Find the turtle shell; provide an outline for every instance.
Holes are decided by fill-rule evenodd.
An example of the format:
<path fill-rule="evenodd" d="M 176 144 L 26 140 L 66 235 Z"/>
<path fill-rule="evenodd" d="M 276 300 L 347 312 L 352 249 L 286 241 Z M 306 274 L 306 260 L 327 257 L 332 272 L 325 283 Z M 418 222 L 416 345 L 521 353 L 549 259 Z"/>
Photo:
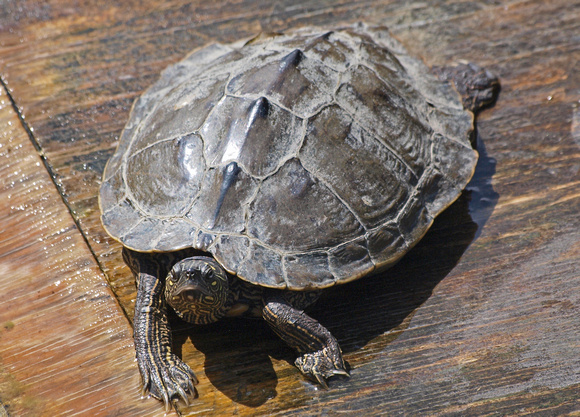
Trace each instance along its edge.
<path fill-rule="evenodd" d="M 108 233 L 127 247 L 142 252 L 174 251 L 190 247 L 210 252 L 227 271 L 247 281 L 267 287 L 306 290 L 347 282 L 392 265 L 425 235 L 434 218 L 457 198 L 472 175 L 478 157 L 468 141 L 473 128 L 473 114 L 463 109 L 460 98 L 452 86 L 435 78 L 421 61 L 410 56 L 387 30 L 362 24 L 335 31 L 307 28 L 290 33 L 261 35 L 245 43 L 206 46 L 166 69 L 159 80 L 136 101 L 116 151 L 106 167 L 100 193 L 102 221 Z"/>

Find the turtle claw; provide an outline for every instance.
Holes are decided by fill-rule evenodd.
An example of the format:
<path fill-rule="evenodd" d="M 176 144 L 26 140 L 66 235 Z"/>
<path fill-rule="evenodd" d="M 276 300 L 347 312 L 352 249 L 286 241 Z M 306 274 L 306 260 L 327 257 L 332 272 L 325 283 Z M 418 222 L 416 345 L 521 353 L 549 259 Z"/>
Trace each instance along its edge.
<path fill-rule="evenodd" d="M 333 370 L 333 375 L 339 375 L 347 377 L 350 377 L 350 374 L 344 369 L 336 369 L 338 370 Z"/>
<path fill-rule="evenodd" d="M 328 379 L 336 375 L 349 376 L 344 363 L 340 350 L 336 344 L 336 349 L 331 346 L 327 346 L 320 350 L 303 354 L 296 359 L 295 364 L 302 373 L 315 380 L 324 388 L 328 388 L 327 378 Z"/>
<path fill-rule="evenodd" d="M 189 407 L 190 401 L 198 396 L 194 386 L 199 382 L 192 370 L 175 355 L 171 355 L 168 359 L 160 359 L 154 363 L 144 363 L 140 368 L 143 380 L 142 394 L 148 393 L 155 398 L 164 402 L 166 412 L 170 411 L 180 399 Z"/>
<path fill-rule="evenodd" d="M 328 389 L 328 384 L 324 378 L 319 374 L 314 374 L 315 377 L 318 382 L 324 389 Z"/>

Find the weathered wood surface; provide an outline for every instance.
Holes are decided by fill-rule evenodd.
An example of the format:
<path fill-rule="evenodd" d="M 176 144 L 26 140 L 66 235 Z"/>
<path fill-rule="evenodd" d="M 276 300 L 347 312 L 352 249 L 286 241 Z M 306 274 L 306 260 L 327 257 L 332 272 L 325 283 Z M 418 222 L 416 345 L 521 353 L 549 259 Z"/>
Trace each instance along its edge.
<path fill-rule="evenodd" d="M 135 293 L 132 277 L 122 263 L 119 246 L 106 236 L 100 224 L 96 196 L 103 167 L 114 148 L 134 98 L 153 82 L 164 67 L 182 58 L 189 50 L 213 42 L 227 42 L 269 31 L 310 24 L 338 25 L 359 20 L 387 25 L 407 48 L 433 66 L 464 58 L 485 66 L 499 75 L 503 87 L 498 103 L 478 118 L 481 158 L 475 177 L 464 196 L 442 215 L 426 238 L 388 274 L 332 289 L 312 313 L 338 337 L 352 371 L 350 380 L 334 380 L 326 391 L 304 380 L 292 364 L 293 354 L 260 322 L 228 322 L 202 329 L 177 328 L 175 346 L 200 377 L 199 398 L 190 408 L 179 408 L 182 415 L 333 415 L 355 413 L 366 415 L 580 415 L 580 182 L 580 2 L 572 0 L 395 2 L 391 1 L 222 1 L 208 2 L 162 1 L 105 3 L 22 0 L 0 3 L 0 73 L 25 121 L 22 125 L 5 102 L 1 114 L 14 125 L 1 127 L 2 185 L 0 256 L 2 276 L 0 357 L 2 361 L 0 400 L 19 411 L 13 415 L 97 415 L 147 415 L 138 408 L 163 412 L 156 400 L 140 400 L 129 325 L 121 309 L 130 317 Z M 24 125 L 32 129 L 33 140 L 46 158 L 47 167 L 67 205 L 51 194 L 44 166 L 31 150 L 15 149 L 27 140 Z M 37 175 L 47 183 L 40 188 L 34 183 Z M 112 302 L 109 284 L 121 308 Z M 68 209 L 81 229 L 74 227 Z"/>
<path fill-rule="evenodd" d="M 140 381 L 134 370 L 131 328 L 90 251 L 72 219 L 11 103 L 4 89 L 0 88 L 0 250 L 0 326 L 0 398 L 12 416 L 41 415 L 71 415 L 81 410 L 86 415 L 156 415 L 160 410 L 153 404 L 134 400 Z"/>

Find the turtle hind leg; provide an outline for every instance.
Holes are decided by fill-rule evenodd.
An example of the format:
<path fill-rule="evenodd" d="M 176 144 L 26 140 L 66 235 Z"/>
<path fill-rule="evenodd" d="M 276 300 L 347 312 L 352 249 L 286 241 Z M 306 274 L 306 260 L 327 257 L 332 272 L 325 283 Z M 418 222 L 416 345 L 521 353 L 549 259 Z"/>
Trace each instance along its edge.
<path fill-rule="evenodd" d="M 315 320 L 293 306 L 281 296 L 271 296 L 264 299 L 263 317 L 278 336 L 298 352 L 299 356 L 294 363 L 303 374 L 318 381 L 322 386 L 327 387 L 326 379 L 336 375 L 348 375 L 338 342 L 328 330 Z"/>
<path fill-rule="evenodd" d="M 438 78 L 444 81 L 452 81 L 462 98 L 464 108 L 475 113 L 484 108 L 493 104 L 497 98 L 500 89 L 500 85 L 497 77 L 490 72 L 472 63 L 462 63 L 455 66 L 433 67 L 432 70 Z"/>

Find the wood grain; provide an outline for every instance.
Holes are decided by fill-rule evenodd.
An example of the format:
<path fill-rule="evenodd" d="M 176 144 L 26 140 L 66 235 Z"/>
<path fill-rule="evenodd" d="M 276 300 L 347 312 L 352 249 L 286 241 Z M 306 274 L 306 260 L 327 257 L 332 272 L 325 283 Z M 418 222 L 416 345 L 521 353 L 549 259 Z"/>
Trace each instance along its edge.
<path fill-rule="evenodd" d="M 54 305 L 53 321 L 98 320 L 109 316 L 69 307 L 71 300 L 57 306 L 45 288 L 57 280 L 68 283 L 85 267 L 62 259 L 62 252 L 26 243 L 50 233 L 56 245 L 72 235 L 82 247 L 84 236 L 95 258 L 85 249 L 86 262 L 98 277 L 96 262 L 104 272 L 118 304 L 108 301 L 110 320 L 98 323 L 125 343 L 124 357 L 131 357 L 128 325 L 120 311 L 131 317 L 135 292 L 132 276 L 122 262 L 119 245 L 106 236 L 100 224 L 96 196 L 104 164 L 113 151 L 133 101 L 167 65 L 181 59 L 189 50 L 214 42 L 228 42 L 270 31 L 312 24 L 336 26 L 359 20 L 387 25 L 411 52 L 433 66 L 463 59 L 482 65 L 499 75 L 503 89 L 496 105 L 478 116 L 480 162 L 473 180 L 464 196 L 444 213 L 421 243 L 387 274 L 331 290 L 312 313 L 333 331 L 342 345 L 353 376 L 348 380 L 334 379 L 329 390 L 321 390 L 303 378 L 292 365 L 293 355 L 261 322 L 227 322 L 204 328 L 188 328 L 176 322 L 175 346 L 200 377 L 199 398 L 190 408 L 179 409 L 182 415 L 416 415 L 580 415 L 580 291 L 580 70 L 580 3 L 576 0 L 467 1 L 438 0 L 427 2 L 368 1 L 171 1 L 123 2 L 112 6 L 89 0 L 76 2 L 23 0 L 0 3 L 0 71 L 37 147 L 46 158 L 46 166 L 66 204 L 50 206 L 51 214 L 68 217 L 67 207 L 79 226 L 58 235 L 63 226 L 44 221 L 41 215 L 28 210 L 20 233 L 2 234 L 1 267 L 11 271 L 24 264 L 52 265 L 41 279 L 25 284 L 5 273 L 3 300 L 18 300 L 25 287 L 37 303 Z M 103 408 L 103 415 L 142 415 L 130 408 L 139 405 L 136 367 L 103 356 L 67 375 L 56 365 L 46 368 L 46 375 L 66 375 L 81 383 L 89 372 L 114 374 L 117 382 L 100 390 L 123 397 L 116 408 Z M 0 354 L 6 368 L 6 333 L 18 342 L 12 354 L 31 351 L 38 341 L 15 327 L 2 332 Z M 11 208 L 42 202 L 43 191 L 31 188 L 21 192 L 19 205 L 3 204 L 0 216 L 6 228 L 14 225 Z M 26 379 L 27 389 L 37 393 L 40 405 L 52 402 L 47 378 Z M 34 302 L 2 308 L 12 322 L 31 320 Z M 8 371 L 16 377 L 32 370 L 34 361 L 23 354 Z M 74 404 L 89 407 L 95 402 L 79 396 Z M 74 353 L 81 349 L 63 339 L 62 346 Z M 17 248 L 26 248 L 26 262 L 19 260 Z M 9 161 L 30 160 L 15 152 Z M 143 403 L 161 411 L 154 399 Z M 79 394 L 67 385 L 70 399 Z M 91 289 L 78 283 L 78 292 Z M 65 282 L 62 272 L 73 273 Z"/>
<path fill-rule="evenodd" d="M 4 89 L 0 87 L 0 208 L 0 281 L 3 289 L 0 295 L 0 397 L 11 416 L 70 415 L 79 412 L 89 415 L 160 415 L 155 403 L 134 401 L 140 381 L 134 371 L 134 357 L 130 327 L 94 258 L 45 169 L 41 158 L 32 144 Z"/>

